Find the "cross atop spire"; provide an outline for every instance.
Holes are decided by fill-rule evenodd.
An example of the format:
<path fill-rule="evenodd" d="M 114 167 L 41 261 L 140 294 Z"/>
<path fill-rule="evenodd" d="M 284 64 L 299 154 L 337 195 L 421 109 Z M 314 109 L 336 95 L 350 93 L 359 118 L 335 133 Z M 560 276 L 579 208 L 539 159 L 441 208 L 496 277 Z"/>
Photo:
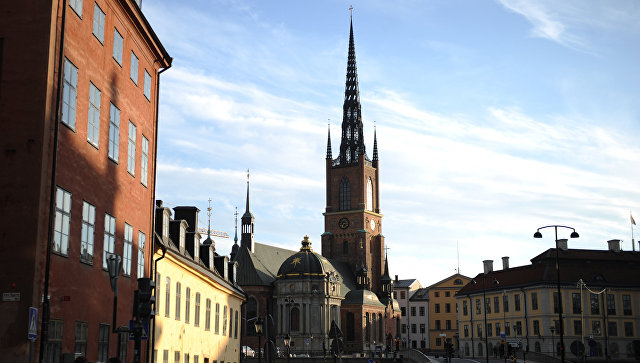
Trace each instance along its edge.
<path fill-rule="evenodd" d="M 353 11 L 354 9 L 352 5 L 349 6 L 351 7 L 347 10 L 350 10 L 350 17 L 352 20 L 353 15 Z"/>
<path fill-rule="evenodd" d="M 343 110 L 342 133 L 339 160 L 339 164 L 343 165 L 352 164 L 357 164 L 360 155 L 366 155 L 363 137 L 363 130 L 361 112 L 356 61 L 354 40 L 352 20 L 351 19 L 348 53 L 348 59 Z"/>
<path fill-rule="evenodd" d="M 208 202 L 207 214 L 208 218 L 207 237 L 203 243 L 203 246 L 207 247 L 212 245 L 213 243 L 212 239 L 211 238 L 211 214 L 212 216 L 211 197 L 210 199 L 209 197 Z"/>

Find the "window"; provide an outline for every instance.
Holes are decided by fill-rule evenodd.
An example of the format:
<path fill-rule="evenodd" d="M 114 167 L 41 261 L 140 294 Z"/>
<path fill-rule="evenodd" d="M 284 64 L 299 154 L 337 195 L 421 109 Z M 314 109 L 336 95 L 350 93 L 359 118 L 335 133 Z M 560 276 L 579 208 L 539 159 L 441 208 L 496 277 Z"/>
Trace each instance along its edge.
<path fill-rule="evenodd" d="M 466 316 L 468 315 L 468 305 L 466 300 L 463 300 L 463 315 Z"/>
<path fill-rule="evenodd" d="M 505 334 L 506 336 L 510 336 L 511 331 L 510 322 L 505 322 Z"/>
<path fill-rule="evenodd" d="M 163 363 L 169 363 L 169 352 L 168 350 L 164 350 L 163 353 Z"/>
<path fill-rule="evenodd" d="M 190 297 L 191 291 L 189 287 L 186 288 L 185 305 L 185 323 L 189 323 L 190 319 Z"/>
<path fill-rule="evenodd" d="M 238 337 L 238 312 L 236 309 L 235 314 L 235 323 L 234 338 L 237 339 Z"/>
<path fill-rule="evenodd" d="M 435 291 L 437 292 L 434 292 L 434 295 L 435 297 L 439 297 L 440 296 L 439 292 Z"/>
<path fill-rule="evenodd" d="M 127 276 L 131 276 L 132 253 L 133 233 L 133 227 L 126 223 L 125 222 L 124 232 L 124 236 L 123 259 L 123 275 Z"/>
<path fill-rule="evenodd" d="M 405 291 L 401 291 L 400 294 L 401 299 L 405 299 L 406 297 L 406 293 Z"/>
<path fill-rule="evenodd" d="M 440 346 L 441 344 L 441 338 L 436 338 L 436 346 Z"/>
<path fill-rule="evenodd" d="M 610 337 L 614 336 L 618 336 L 617 326 L 617 322 L 613 321 L 609 321 L 607 325 L 607 332 Z"/>
<path fill-rule="evenodd" d="M 70 0 L 69 3 L 70 6 L 79 17 L 82 18 L 82 4 L 83 0 Z"/>
<path fill-rule="evenodd" d="M 215 310 L 214 334 L 219 334 L 219 329 L 220 311 L 220 307 L 219 303 L 216 303 Z"/>
<path fill-rule="evenodd" d="M 151 77 L 145 68 L 144 88 L 144 94 L 147 99 L 150 100 L 151 92 Z"/>
<path fill-rule="evenodd" d="M 196 293 L 195 302 L 194 322 L 195 327 L 199 326 L 200 322 L 200 292 Z"/>
<path fill-rule="evenodd" d="M 103 268 L 107 270 L 107 253 L 114 253 L 115 245 L 116 221 L 115 217 L 112 216 L 107 213 L 105 215 L 104 230 L 103 253 Z"/>
<path fill-rule="evenodd" d="M 503 312 L 505 313 L 509 312 L 509 301 L 508 296 L 509 295 L 505 294 L 503 296 Z"/>
<path fill-rule="evenodd" d="M 171 279 L 168 277 L 166 277 L 165 292 L 165 317 L 169 317 L 170 313 L 170 299 Z"/>
<path fill-rule="evenodd" d="M 81 251 L 80 260 L 87 263 L 92 264 L 93 262 L 94 240 L 95 220 L 95 207 L 83 200 L 83 212 L 82 217 L 83 219 L 81 235 Z"/>
<path fill-rule="evenodd" d="M 421 316 L 425 316 L 425 308 L 424 306 L 420 306 L 419 309 L 419 315 Z"/>
<path fill-rule="evenodd" d="M 476 300 L 476 314 L 481 314 L 481 304 L 480 299 L 476 299 L 475 302 Z"/>
<path fill-rule="evenodd" d="M 123 45 L 123 38 L 116 28 L 114 28 L 114 33 L 113 52 L 113 56 L 114 60 L 116 60 L 119 65 L 122 65 Z"/>
<path fill-rule="evenodd" d="M 54 231 L 54 251 L 67 256 L 68 250 L 70 223 L 71 201 L 71 194 L 58 186 L 56 193 L 56 207 Z"/>
<path fill-rule="evenodd" d="M 136 126 L 129 120 L 128 143 L 128 147 L 127 170 L 133 177 L 135 174 L 136 149 Z"/>
<path fill-rule="evenodd" d="M 441 330 L 441 321 L 439 320 L 435 320 L 436 331 L 437 330 Z"/>
<path fill-rule="evenodd" d="M 499 313 L 500 311 L 500 299 L 497 295 L 493 300 L 494 304 L 494 311 L 495 313 Z"/>
<path fill-rule="evenodd" d="M 174 363 L 180 363 L 180 351 L 175 351 L 174 356 Z"/>
<path fill-rule="evenodd" d="M 624 322 L 624 326 L 625 334 L 626 337 L 633 337 L 634 335 L 633 322 Z"/>
<path fill-rule="evenodd" d="M 100 112 L 101 96 L 101 92 L 94 84 L 90 82 L 89 101 L 88 121 L 87 140 L 95 146 L 97 147 L 99 146 Z"/>
<path fill-rule="evenodd" d="M 49 322 L 49 338 L 47 346 L 49 357 L 48 357 L 50 362 L 59 362 L 61 357 L 62 342 L 63 322 L 62 320 L 52 319 Z"/>
<path fill-rule="evenodd" d="M 434 305 L 434 309 L 435 313 L 440 313 L 440 304 L 437 303 Z"/>
<path fill-rule="evenodd" d="M 446 303 L 445 306 L 445 313 L 450 313 L 451 311 L 451 307 L 450 303 Z"/>
<path fill-rule="evenodd" d="M 227 306 L 224 306 L 223 309 L 223 318 L 222 331 L 222 335 L 224 336 L 226 335 L 227 319 Z"/>
<path fill-rule="evenodd" d="M 516 311 L 520 311 L 520 296 L 519 294 L 515 294 L 514 297 L 514 310 Z"/>
<path fill-rule="evenodd" d="M 493 324 L 489 323 L 487 325 L 487 336 L 489 337 L 493 336 L 493 332 L 492 325 Z"/>
<path fill-rule="evenodd" d="M 401 328 L 403 334 L 406 333 L 407 329 L 406 324 L 402 324 L 402 328 L 401 326 L 402 330 Z"/>
<path fill-rule="evenodd" d="M 582 324 L 581 320 L 575 320 L 573 321 L 574 329 L 574 334 L 577 335 L 581 335 L 582 333 Z"/>
<path fill-rule="evenodd" d="M 464 336 L 465 338 L 469 336 L 469 329 L 468 325 L 464 325 L 463 328 L 464 332 Z"/>
<path fill-rule="evenodd" d="M 416 324 L 411 324 L 411 333 L 415 334 L 416 332 L 417 334 L 417 328 Z"/>
<path fill-rule="evenodd" d="M 572 293 L 572 303 L 573 313 L 576 314 L 580 314 L 581 312 L 581 298 L 580 293 Z"/>
<path fill-rule="evenodd" d="M 131 80 L 137 85 L 138 81 L 138 58 L 132 50 L 131 53 L 130 75 Z"/>
<path fill-rule="evenodd" d="M 88 322 L 76 322 L 75 336 L 75 340 L 74 349 L 75 355 L 81 355 L 86 356 L 87 344 L 87 338 Z"/>
<path fill-rule="evenodd" d="M 401 307 L 401 316 L 406 316 L 406 309 L 405 307 Z"/>
<path fill-rule="evenodd" d="M 592 315 L 596 315 L 600 314 L 599 301 L 599 295 L 595 294 L 590 294 L 591 313 Z"/>
<path fill-rule="evenodd" d="M 450 292 L 448 291 L 446 292 L 445 293 L 445 297 L 450 297 Z"/>
<path fill-rule="evenodd" d="M 189 363 L 189 358 L 190 358 L 188 353 L 185 353 L 184 356 L 184 363 Z"/>
<path fill-rule="evenodd" d="M 491 312 L 491 307 L 490 298 L 486 298 L 485 301 L 485 308 L 486 314 L 490 314 Z"/>
<path fill-rule="evenodd" d="M 517 335 L 522 335 L 522 322 L 520 321 L 516 321 L 515 324 L 514 329 L 514 333 Z"/>
<path fill-rule="evenodd" d="M 540 335 L 540 324 L 539 320 L 533 320 L 533 334 L 536 335 Z"/>
<path fill-rule="evenodd" d="M 416 316 L 416 307 L 410 307 L 411 315 L 412 316 Z"/>
<path fill-rule="evenodd" d="M 145 250 L 146 236 L 143 232 L 139 231 L 138 246 L 138 261 L 137 259 L 138 264 L 137 277 L 141 278 L 145 276 L 144 267 L 145 269 Z"/>
<path fill-rule="evenodd" d="M 232 338 L 233 326 L 233 310 L 230 306 L 229 311 L 229 338 Z"/>
<path fill-rule="evenodd" d="M 176 282 L 176 295 L 175 302 L 176 300 L 175 313 L 175 318 L 176 320 L 180 320 L 181 299 L 181 284 L 180 282 Z"/>
<path fill-rule="evenodd" d="M 596 320 L 597 321 L 592 321 L 592 335 L 595 335 L 600 336 L 601 334 L 601 322 Z"/>
<path fill-rule="evenodd" d="M 340 183 L 339 198 L 339 210 L 350 210 L 351 208 L 350 201 L 350 183 L 347 177 L 343 177 Z"/>
<path fill-rule="evenodd" d="M 446 320 L 445 323 L 445 329 L 450 330 L 452 329 L 451 320 Z"/>
<path fill-rule="evenodd" d="M 209 299 L 206 300 L 206 304 L 205 323 L 205 330 L 208 331 L 210 330 L 210 326 L 211 310 L 211 300 Z"/>
<path fill-rule="evenodd" d="M 155 300 L 155 304 L 154 309 L 155 307 L 155 313 L 158 317 L 160 314 L 160 309 L 161 295 L 162 297 L 161 291 L 161 287 L 162 283 L 161 274 L 157 273 L 156 274 L 156 279 Z"/>
<path fill-rule="evenodd" d="M 367 195 L 366 206 L 368 210 L 372 211 L 374 210 L 373 205 L 373 189 L 372 182 L 371 178 L 368 178 L 367 183 Z"/>
<path fill-rule="evenodd" d="M 557 315 L 559 307 L 558 302 L 558 296 L 557 292 L 553 292 L 553 310 Z"/>
<path fill-rule="evenodd" d="M 120 110 L 111 102 L 110 113 L 109 141 L 109 147 L 108 154 L 109 158 L 110 158 L 116 162 L 118 162 L 119 152 L 119 136 L 120 114 Z"/>
<path fill-rule="evenodd" d="M 531 295 L 532 310 L 538 310 L 538 295 L 536 292 L 532 292 Z"/>
<path fill-rule="evenodd" d="M 501 330 L 501 326 L 499 322 L 496 322 L 495 325 L 495 330 L 496 336 L 499 336 L 502 331 Z"/>
<path fill-rule="evenodd" d="M 626 315 L 632 315 L 632 309 L 631 296 L 629 295 L 624 295 L 622 296 L 623 306 L 623 314 Z"/>
<path fill-rule="evenodd" d="M 72 129 L 75 129 L 76 112 L 77 90 L 78 68 L 65 57 L 64 69 L 63 98 L 62 97 L 61 121 Z"/>
<path fill-rule="evenodd" d="M 615 295 L 607 294 L 605 292 L 607 307 L 607 315 L 614 315 L 616 314 L 615 299 Z"/>
<path fill-rule="evenodd" d="M 120 360 L 120 362 L 126 362 L 127 356 L 127 352 L 129 333 L 125 332 L 121 332 L 119 333 L 118 334 L 119 343 L 118 345 L 119 349 L 118 356 Z"/>
<path fill-rule="evenodd" d="M 425 328 L 426 330 L 425 324 L 420 324 L 420 333 L 423 334 L 425 333 Z"/>
<path fill-rule="evenodd" d="M 98 350 L 97 361 L 100 362 L 106 363 L 108 359 L 108 351 L 109 341 L 110 329 L 110 325 L 106 324 L 99 324 Z"/>
<path fill-rule="evenodd" d="M 105 18 L 105 14 L 100 8 L 97 3 L 94 3 L 94 12 L 93 29 L 93 33 L 96 38 L 100 41 L 100 43 L 104 44 L 104 36 Z"/>
<path fill-rule="evenodd" d="M 145 186 L 147 186 L 148 172 L 148 163 L 149 141 L 143 134 L 142 139 L 142 143 L 141 166 L 141 183 Z"/>
<path fill-rule="evenodd" d="M 482 326 L 481 324 L 477 324 L 477 335 L 480 339 L 482 336 Z"/>

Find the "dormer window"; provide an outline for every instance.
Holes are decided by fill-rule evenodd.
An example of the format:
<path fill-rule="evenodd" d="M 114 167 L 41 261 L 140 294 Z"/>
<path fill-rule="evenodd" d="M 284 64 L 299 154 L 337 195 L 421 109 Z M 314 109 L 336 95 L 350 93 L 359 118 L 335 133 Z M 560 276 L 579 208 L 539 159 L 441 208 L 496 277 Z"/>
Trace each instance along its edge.
<path fill-rule="evenodd" d="M 169 234 L 169 220 L 170 218 L 168 210 L 163 213 L 163 218 L 162 235 L 163 239 L 164 239 L 168 238 Z"/>
<path fill-rule="evenodd" d="M 181 224 L 180 227 L 179 243 L 179 247 L 181 251 L 184 250 L 185 246 L 185 232 L 186 234 L 185 228 L 183 224 Z"/>
<path fill-rule="evenodd" d="M 197 236 L 194 236 L 194 242 L 193 240 L 194 246 L 194 260 L 197 261 L 199 260 L 199 246 L 200 248 L 199 240 Z"/>

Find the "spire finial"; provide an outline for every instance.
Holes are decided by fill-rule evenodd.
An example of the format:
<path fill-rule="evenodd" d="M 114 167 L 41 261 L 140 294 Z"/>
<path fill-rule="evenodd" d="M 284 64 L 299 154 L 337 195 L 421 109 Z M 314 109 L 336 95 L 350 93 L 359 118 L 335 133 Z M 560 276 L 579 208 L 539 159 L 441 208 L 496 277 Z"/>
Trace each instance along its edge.
<path fill-rule="evenodd" d="M 208 202 L 209 202 L 207 210 L 208 220 L 208 224 L 207 235 L 209 239 L 210 237 L 211 226 L 210 225 L 212 212 L 211 201 L 212 201 L 210 197 L 208 200 Z"/>
<path fill-rule="evenodd" d="M 354 9 L 352 5 L 351 4 L 349 9 L 350 11 L 350 17 L 352 20 L 353 15 L 353 11 Z"/>
<path fill-rule="evenodd" d="M 332 159 L 332 150 L 331 146 L 330 129 L 330 119 L 328 119 L 328 135 L 327 148 L 326 159 Z"/>
<path fill-rule="evenodd" d="M 374 137 L 373 156 L 373 161 L 378 161 L 378 155 L 377 140 L 376 127 L 376 123 L 374 120 Z"/>
<path fill-rule="evenodd" d="M 247 189 L 246 204 L 246 208 L 245 213 L 249 213 L 250 211 L 250 196 L 249 191 L 250 191 L 249 187 L 250 183 L 250 169 L 247 169 Z"/>
<path fill-rule="evenodd" d="M 234 212 L 235 220 L 235 233 L 234 242 L 236 245 L 238 241 L 237 230 L 238 212 L 237 207 L 236 205 L 235 210 L 235 214 Z"/>

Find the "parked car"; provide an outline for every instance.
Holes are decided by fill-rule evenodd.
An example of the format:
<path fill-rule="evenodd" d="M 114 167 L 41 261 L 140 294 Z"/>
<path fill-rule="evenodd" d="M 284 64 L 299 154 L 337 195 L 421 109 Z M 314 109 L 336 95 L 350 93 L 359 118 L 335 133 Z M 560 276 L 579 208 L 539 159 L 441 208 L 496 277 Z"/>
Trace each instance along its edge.
<path fill-rule="evenodd" d="M 242 356 L 245 357 L 255 357 L 255 351 L 251 348 L 247 346 L 242 346 Z"/>

